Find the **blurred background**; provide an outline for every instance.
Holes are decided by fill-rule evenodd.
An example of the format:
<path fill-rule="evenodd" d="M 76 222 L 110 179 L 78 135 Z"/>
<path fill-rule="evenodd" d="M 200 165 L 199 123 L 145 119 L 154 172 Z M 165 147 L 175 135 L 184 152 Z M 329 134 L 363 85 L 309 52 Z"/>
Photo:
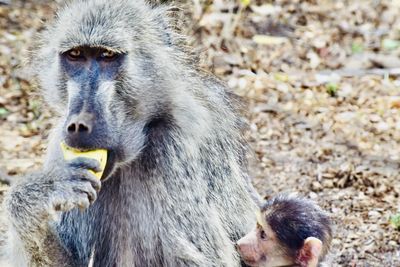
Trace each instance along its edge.
<path fill-rule="evenodd" d="M 260 193 L 267 197 L 279 192 L 297 192 L 316 201 L 332 215 L 336 225 L 330 266 L 400 266 L 400 186 L 400 0 L 346 0 L 318 0 L 313 1 L 287 0 L 182 0 L 174 3 L 180 7 L 177 29 L 188 35 L 188 41 L 199 58 L 202 66 L 225 81 L 246 103 L 244 112 L 250 126 L 246 135 L 253 149 L 250 167 L 254 184 Z M 23 67 L 26 56 L 36 32 L 42 29 L 45 22 L 52 19 L 58 1 L 38 0 L 11 0 L 10 5 L 0 4 L 0 168 L 11 176 L 24 173 L 40 167 L 46 146 L 46 137 L 51 125 L 51 113 L 41 100 L 37 86 Z M 0 188 L 3 193 L 8 187 L 4 184 Z"/>

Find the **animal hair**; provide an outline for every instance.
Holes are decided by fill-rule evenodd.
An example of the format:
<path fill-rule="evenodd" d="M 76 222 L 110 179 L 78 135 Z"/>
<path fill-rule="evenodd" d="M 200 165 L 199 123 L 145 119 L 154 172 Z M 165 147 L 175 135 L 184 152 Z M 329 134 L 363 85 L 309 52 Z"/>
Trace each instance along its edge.
<path fill-rule="evenodd" d="M 3 257 L 16 266 L 87 266 L 91 258 L 95 266 L 240 266 L 240 260 L 234 248 L 234 242 L 249 231 L 255 221 L 255 204 L 251 194 L 254 190 L 248 178 L 246 156 L 247 146 L 242 135 L 244 123 L 237 111 L 238 101 L 221 81 L 198 67 L 182 45 L 182 38 L 173 32 L 168 19 L 168 7 L 150 5 L 143 1 L 115 0 L 78 0 L 68 2 L 57 14 L 56 18 L 42 33 L 30 60 L 46 101 L 56 113 L 55 125 L 51 135 L 45 164 L 42 171 L 29 175 L 11 189 L 5 200 L 5 208 L 8 218 Z M 63 138 L 64 125 L 73 104 L 73 97 L 83 98 L 89 92 L 80 90 L 85 84 L 70 79 L 63 69 L 60 57 L 69 50 L 76 47 L 111 50 L 121 55 L 121 70 L 113 81 L 103 83 L 96 93 L 87 97 L 100 107 L 95 112 L 103 114 L 102 126 L 108 129 L 101 134 L 108 137 L 95 142 L 93 147 L 109 146 L 115 166 L 109 171 L 95 202 L 82 212 L 76 208 L 62 212 L 53 211 L 51 204 L 56 201 L 63 203 L 62 207 L 68 210 L 77 194 L 69 189 L 73 186 L 88 186 L 80 181 L 71 180 L 72 169 L 65 169 L 59 145 Z"/>

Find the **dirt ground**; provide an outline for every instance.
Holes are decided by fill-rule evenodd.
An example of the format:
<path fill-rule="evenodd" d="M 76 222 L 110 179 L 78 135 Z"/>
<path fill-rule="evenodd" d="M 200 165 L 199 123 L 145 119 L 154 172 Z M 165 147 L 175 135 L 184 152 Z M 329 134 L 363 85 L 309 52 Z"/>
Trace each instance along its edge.
<path fill-rule="evenodd" d="M 350 0 L 326 0 L 228 1 L 218 0 L 210 1 L 191 0 L 182 7 L 184 23 L 179 25 L 190 36 L 189 41 L 202 59 L 202 65 L 225 81 L 247 104 L 247 116 L 249 124 L 248 139 L 254 150 L 251 166 L 255 186 L 262 195 L 270 196 L 278 192 L 298 192 L 315 200 L 331 214 L 335 222 L 334 240 L 328 266 L 400 266 L 400 233 L 389 222 L 391 216 L 400 212 L 400 1 Z M 0 6 L 0 168 L 11 175 L 25 173 L 40 166 L 45 149 L 51 114 L 38 95 L 38 89 L 22 66 L 36 31 L 41 29 L 44 22 L 52 18 L 56 1 L 14 0 L 11 6 Z M 7 190 L 3 185 L 0 190 Z"/>

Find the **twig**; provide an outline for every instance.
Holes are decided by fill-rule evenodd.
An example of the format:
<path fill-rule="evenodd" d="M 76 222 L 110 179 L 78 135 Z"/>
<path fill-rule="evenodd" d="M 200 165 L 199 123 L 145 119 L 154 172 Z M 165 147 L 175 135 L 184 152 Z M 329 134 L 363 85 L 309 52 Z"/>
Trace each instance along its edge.
<path fill-rule="evenodd" d="M 337 75 L 341 77 L 356 77 L 368 75 L 391 76 L 400 76 L 400 68 L 392 68 L 386 69 L 377 68 L 373 69 L 360 69 L 350 70 L 346 69 L 332 70 L 326 70 L 319 72 L 315 73 L 315 75 Z"/>

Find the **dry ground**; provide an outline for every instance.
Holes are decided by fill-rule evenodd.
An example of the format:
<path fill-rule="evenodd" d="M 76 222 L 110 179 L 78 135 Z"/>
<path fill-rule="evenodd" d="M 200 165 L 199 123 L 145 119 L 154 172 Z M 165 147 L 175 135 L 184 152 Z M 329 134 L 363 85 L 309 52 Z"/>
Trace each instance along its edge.
<path fill-rule="evenodd" d="M 227 82 L 230 87 L 246 100 L 250 129 L 247 136 L 255 152 L 251 167 L 255 185 L 261 194 L 269 196 L 282 191 L 297 191 L 315 200 L 331 213 L 336 225 L 330 266 L 400 266 L 400 233 L 389 224 L 390 216 L 400 212 L 400 70 L 400 1 L 347 0 L 293 1 L 251 1 L 247 7 L 245 1 L 205 1 L 193 0 L 185 5 L 186 24 L 192 45 L 202 56 L 204 66 Z M 51 115 L 37 95 L 37 89 L 24 71 L 19 68 L 37 30 L 42 28 L 42 22 L 52 18 L 55 1 L 14 1 L 13 5 L 0 8 L 0 168 L 12 175 L 24 173 L 40 166 Z"/>

